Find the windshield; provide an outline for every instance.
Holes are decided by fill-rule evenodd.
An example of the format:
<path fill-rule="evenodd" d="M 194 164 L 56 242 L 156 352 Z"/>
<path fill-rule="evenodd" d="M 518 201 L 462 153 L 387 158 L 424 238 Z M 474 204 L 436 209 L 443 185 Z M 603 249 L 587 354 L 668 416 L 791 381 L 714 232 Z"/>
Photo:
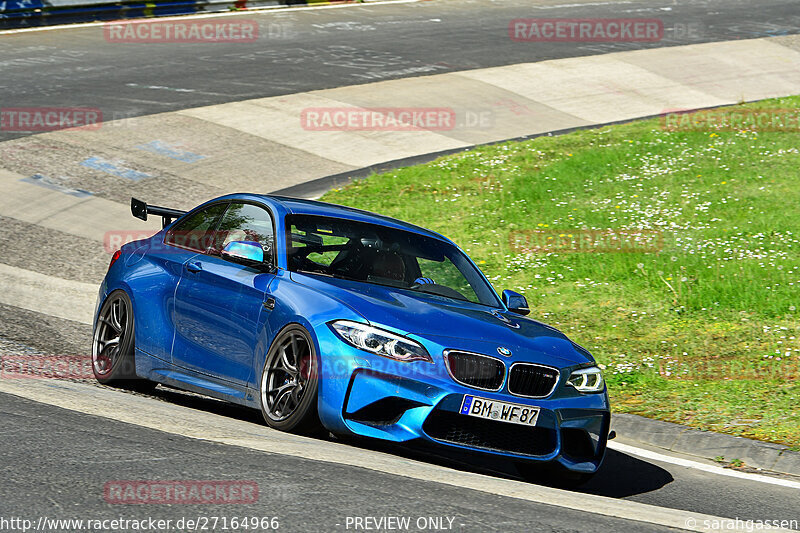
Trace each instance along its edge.
<path fill-rule="evenodd" d="M 415 291 L 449 299 L 465 301 L 491 306 L 500 306 L 495 292 L 463 253 L 451 244 L 440 240 L 406 231 L 373 224 L 336 218 L 310 215 L 289 215 L 286 222 L 288 267 L 290 271 L 315 274 Z"/>

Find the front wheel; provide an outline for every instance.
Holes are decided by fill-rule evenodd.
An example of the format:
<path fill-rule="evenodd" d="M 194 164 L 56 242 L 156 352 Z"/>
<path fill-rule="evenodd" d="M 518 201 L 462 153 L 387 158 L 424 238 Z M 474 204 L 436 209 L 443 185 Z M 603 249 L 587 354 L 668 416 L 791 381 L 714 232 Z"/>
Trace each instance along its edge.
<path fill-rule="evenodd" d="M 307 331 L 299 326 L 289 326 L 280 333 L 267 354 L 260 382 L 260 394 L 262 415 L 269 426 L 279 430 L 307 434 L 320 432 L 322 428 L 317 413 L 318 383 L 318 370 L 317 355 L 312 341 Z"/>
<path fill-rule="evenodd" d="M 95 378 L 102 384 L 146 391 L 155 387 L 155 383 L 140 378 L 135 374 L 134 331 L 135 324 L 131 301 L 127 294 L 121 290 L 116 290 L 109 295 L 100 309 L 93 334 L 92 353 L 92 367 Z"/>

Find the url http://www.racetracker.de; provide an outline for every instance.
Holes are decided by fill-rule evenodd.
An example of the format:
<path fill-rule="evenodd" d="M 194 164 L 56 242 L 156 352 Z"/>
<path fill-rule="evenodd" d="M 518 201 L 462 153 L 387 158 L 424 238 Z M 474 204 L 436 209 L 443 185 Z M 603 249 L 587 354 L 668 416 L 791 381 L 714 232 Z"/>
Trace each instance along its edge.
<path fill-rule="evenodd" d="M 185 517 L 173 519 L 159 519 L 150 517 L 138 519 L 127 518 L 93 519 L 71 519 L 52 518 L 43 516 L 32 519 L 17 517 L 0 517 L 0 531 L 26 533 L 30 531 L 47 532 L 76 531 L 128 531 L 151 532 L 183 531 L 272 531 L 280 529 L 280 519 L 275 516 L 240 516 L 236 517 L 206 516 Z"/>

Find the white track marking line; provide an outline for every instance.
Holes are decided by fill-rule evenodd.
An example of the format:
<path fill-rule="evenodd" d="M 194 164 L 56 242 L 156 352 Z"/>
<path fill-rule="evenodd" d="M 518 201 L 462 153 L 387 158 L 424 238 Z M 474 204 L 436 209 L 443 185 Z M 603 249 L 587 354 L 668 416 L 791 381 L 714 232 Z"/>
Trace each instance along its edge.
<path fill-rule="evenodd" d="M 590 2 L 582 3 L 560 4 L 552 5 L 530 6 L 534 9 L 546 10 L 549 9 L 557 9 L 571 7 L 601 6 L 612 5 L 631 4 L 632 2 L 625 1 L 613 2 Z"/>
<path fill-rule="evenodd" d="M 255 13 L 261 14 L 266 12 L 283 13 L 301 11 L 358 7 L 367 7 L 375 5 L 403 4 L 416 3 L 423 0 L 385 0 L 381 1 L 362 3 L 295 7 L 281 6 L 270 6 L 250 8 L 243 11 L 196 14 L 190 14 L 179 16 L 123 19 L 112 21 L 94 22 L 31 28 L 24 28 L 0 31 L 0 35 L 73 29 L 91 27 L 101 27 L 107 25 L 152 22 L 160 22 L 180 20 L 190 20 L 211 18 L 243 16 Z"/>
<path fill-rule="evenodd" d="M 42 187 L 22 180 L 23 176 L 0 168 L 0 215 L 45 228 L 71 234 L 103 244 L 102 248 L 98 247 L 98 253 L 107 252 L 109 256 L 114 245 L 121 245 L 128 236 L 142 238 L 148 233 L 153 236 L 162 227 L 157 217 L 144 222 L 133 219 L 128 205 L 96 196 L 80 198 L 55 190 Z M 140 233 L 138 229 L 132 230 L 129 228 L 142 228 Z"/>
<path fill-rule="evenodd" d="M 142 396 L 128 394 L 93 384 L 36 379 L 0 379 L 0 391 L 70 410 L 103 417 L 182 436 L 248 448 L 265 452 L 345 465 L 503 496 L 604 516 L 702 533 L 713 531 L 747 531 L 745 523 L 726 528 L 731 519 L 590 494 L 579 493 L 453 469 L 385 453 L 283 433 L 255 424 Z"/>
<path fill-rule="evenodd" d="M 100 286 L 56 277 L 0 263 L 0 303 L 52 316 L 85 324 L 92 324 L 96 299 Z"/>
<path fill-rule="evenodd" d="M 737 471 L 668 455 L 612 441 L 608 445 L 609 448 L 628 454 L 656 461 L 664 462 L 719 475 L 727 476 L 745 480 L 753 481 L 776 485 L 791 488 L 800 489 L 800 482 Z"/>

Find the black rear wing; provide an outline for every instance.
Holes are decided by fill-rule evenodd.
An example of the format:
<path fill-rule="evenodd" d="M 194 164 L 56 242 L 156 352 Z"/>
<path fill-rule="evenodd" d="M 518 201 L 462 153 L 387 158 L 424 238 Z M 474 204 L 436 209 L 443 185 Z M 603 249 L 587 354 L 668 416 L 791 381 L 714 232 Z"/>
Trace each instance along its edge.
<path fill-rule="evenodd" d="M 146 221 L 149 213 L 150 214 L 162 217 L 162 228 L 170 224 L 175 219 L 180 217 L 186 213 L 185 211 L 149 205 L 143 201 L 131 197 L 131 211 L 134 217 Z"/>

